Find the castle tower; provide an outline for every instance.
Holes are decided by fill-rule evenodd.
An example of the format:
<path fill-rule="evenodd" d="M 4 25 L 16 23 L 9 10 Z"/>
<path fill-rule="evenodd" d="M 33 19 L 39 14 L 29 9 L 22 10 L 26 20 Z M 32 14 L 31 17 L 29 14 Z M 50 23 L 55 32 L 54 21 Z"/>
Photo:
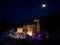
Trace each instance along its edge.
<path fill-rule="evenodd" d="M 36 22 L 37 33 L 39 33 L 40 29 L 40 22 L 39 21 L 41 20 L 37 19 L 34 19 L 34 22 Z"/>

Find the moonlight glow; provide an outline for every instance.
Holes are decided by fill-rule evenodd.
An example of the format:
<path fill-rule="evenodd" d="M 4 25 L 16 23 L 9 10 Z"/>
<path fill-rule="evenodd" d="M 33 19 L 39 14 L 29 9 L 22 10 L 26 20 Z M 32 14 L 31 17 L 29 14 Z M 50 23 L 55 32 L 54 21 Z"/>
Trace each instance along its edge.
<path fill-rule="evenodd" d="M 45 6 L 46 8 L 46 4 L 42 4 L 43 9 Z"/>

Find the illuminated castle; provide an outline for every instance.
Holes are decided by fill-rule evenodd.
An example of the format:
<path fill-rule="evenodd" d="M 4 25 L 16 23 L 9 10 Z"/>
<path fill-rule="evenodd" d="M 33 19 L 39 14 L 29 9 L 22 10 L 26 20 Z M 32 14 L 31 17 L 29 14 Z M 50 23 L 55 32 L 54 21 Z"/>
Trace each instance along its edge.
<path fill-rule="evenodd" d="M 40 30 L 40 20 L 38 19 L 34 19 L 32 25 L 29 21 L 30 24 L 27 23 L 22 25 L 22 27 L 20 24 L 20 27 L 17 27 L 16 31 L 9 33 L 8 37 L 11 37 L 17 39 L 24 39 L 29 38 L 30 39 L 29 37 L 33 37 L 31 39 L 35 39 L 34 38 L 38 40 L 39 38 L 40 40 L 40 36 L 42 35 L 48 35 L 46 36 L 48 39 L 48 36 L 49 38 L 48 33 L 44 32 L 46 31 Z M 31 22 L 32 22 L 32 21 L 31 20 Z M 41 35 L 40 35 L 40 34 L 41 34 Z"/>
<path fill-rule="evenodd" d="M 38 32 L 39 34 L 40 28 L 40 22 L 39 21 L 41 20 L 37 19 L 32 20 L 35 21 L 33 22 L 37 24 L 31 24 L 27 25 L 29 24 L 24 25 L 21 27 L 17 28 L 17 33 L 22 33 L 26 35 L 32 36 L 37 34 Z"/>

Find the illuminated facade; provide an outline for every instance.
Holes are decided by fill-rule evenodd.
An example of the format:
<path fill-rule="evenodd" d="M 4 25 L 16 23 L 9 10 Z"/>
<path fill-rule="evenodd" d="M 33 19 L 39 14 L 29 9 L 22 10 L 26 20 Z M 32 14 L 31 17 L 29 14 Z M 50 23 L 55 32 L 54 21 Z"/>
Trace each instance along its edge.
<path fill-rule="evenodd" d="M 17 32 L 20 33 L 24 33 L 26 35 L 32 36 L 37 34 L 38 32 L 39 34 L 40 28 L 40 23 L 39 25 L 40 21 L 39 23 L 40 20 L 38 19 L 34 19 L 34 22 L 37 24 L 32 24 L 28 25 L 27 23 L 27 25 L 23 25 L 23 27 L 21 28 L 17 28 Z"/>
<path fill-rule="evenodd" d="M 40 22 L 39 21 L 41 20 L 37 19 L 34 19 L 34 23 L 32 24 L 25 24 L 19 27 L 18 26 L 16 32 L 10 33 L 9 36 L 17 39 L 18 37 L 18 39 L 21 38 L 19 39 L 25 38 L 28 36 L 26 35 L 33 36 L 39 33 L 40 29 Z"/>
<path fill-rule="evenodd" d="M 22 33 L 23 32 L 23 28 L 17 28 L 17 33 Z"/>
<path fill-rule="evenodd" d="M 23 25 L 23 30 L 26 30 L 26 33 L 31 36 L 35 35 L 35 31 L 34 33 L 35 27 L 37 25 Z"/>

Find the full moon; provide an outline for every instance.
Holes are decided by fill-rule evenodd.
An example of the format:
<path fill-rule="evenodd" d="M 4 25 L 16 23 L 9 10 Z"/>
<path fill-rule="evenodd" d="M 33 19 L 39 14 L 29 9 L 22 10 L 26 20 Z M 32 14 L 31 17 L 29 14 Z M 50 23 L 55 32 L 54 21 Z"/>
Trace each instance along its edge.
<path fill-rule="evenodd" d="M 46 4 L 42 4 L 43 9 L 45 6 L 46 8 Z"/>

